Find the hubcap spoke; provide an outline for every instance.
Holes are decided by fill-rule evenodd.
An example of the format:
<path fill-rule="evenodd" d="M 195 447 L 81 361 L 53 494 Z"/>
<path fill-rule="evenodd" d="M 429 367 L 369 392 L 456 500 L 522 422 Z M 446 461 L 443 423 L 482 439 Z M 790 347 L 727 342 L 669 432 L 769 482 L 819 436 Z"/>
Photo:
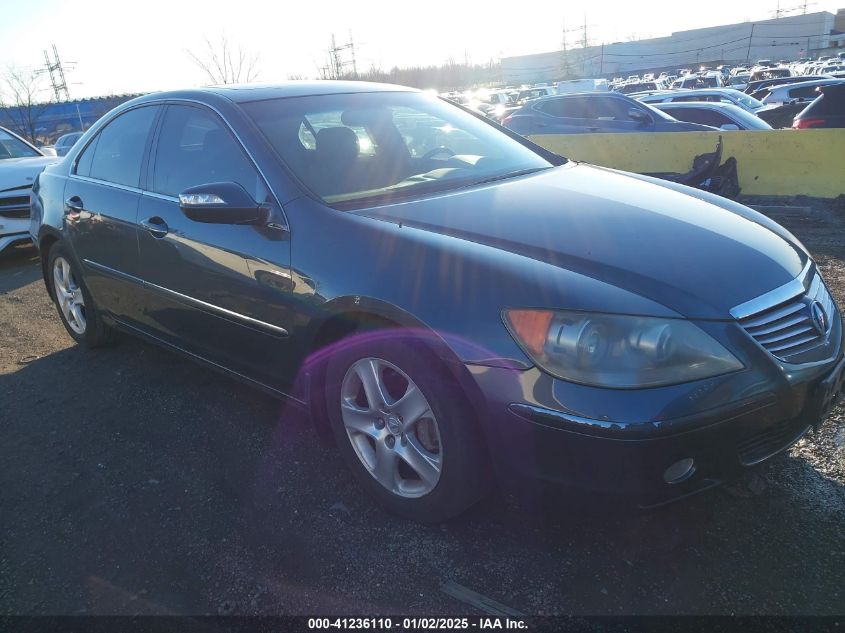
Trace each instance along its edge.
<path fill-rule="evenodd" d="M 81 328 L 85 326 L 85 319 L 79 304 L 73 303 L 71 306 L 70 311 L 76 324 Z"/>
<path fill-rule="evenodd" d="M 389 448 L 384 441 L 376 442 L 376 461 L 373 473 L 377 480 L 388 489 L 393 490 L 396 488 L 397 478 L 398 473 L 397 470 L 397 454 L 393 449 Z"/>
<path fill-rule="evenodd" d="M 346 402 L 342 403 L 342 417 L 345 427 L 351 432 L 364 434 L 376 440 L 382 439 L 385 433 L 384 429 L 378 430 L 375 425 L 375 418 L 372 412 L 362 410 Z"/>
<path fill-rule="evenodd" d="M 385 390 L 382 382 L 380 362 L 378 359 L 367 359 L 367 362 L 356 364 L 355 366 L 366 396 L 371 411 L 383 411 L 387 406 L 387 400 L 385 396 Z"/>
<path fill-rule="evenodd" d="M 417 474 L 424 483 L 433 488 L 436 484 L 439 478 L 440 472 L 440 456 L 427 451 L 418 444 L 416 439 L 409 437 L 407 443 L 403 446 L 397 445 L 397 451 L 399 455 Z"/>
<path fill-rule="evenodd" d="M 410 430 L 419 419 L 430 410 L 428 403 L 422 393 L 413 383 L 409 383 L 406 392 L 398 401 L 391 405 L 390 409 L 402 419 L 404 426 L 406 432 Z"/>
<path fill-rule="evenodd" d="M 54 267 L 54 284 L 57 291 L 61 291 L 66 293 L 65 286 L 65 281 L 63 277 L 62 269 L 61 265 L 57 263 Z"/>

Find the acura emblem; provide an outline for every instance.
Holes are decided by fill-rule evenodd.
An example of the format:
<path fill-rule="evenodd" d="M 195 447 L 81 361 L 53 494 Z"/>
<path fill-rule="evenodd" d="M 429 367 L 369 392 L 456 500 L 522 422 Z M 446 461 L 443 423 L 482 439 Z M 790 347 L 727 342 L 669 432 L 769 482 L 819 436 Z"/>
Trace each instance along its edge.
<path fill-rule="evenodd" d="M 817 301 L 814 301 L 810 307 L 812 320 L 814 326 L 821 335 L 824 335 L 827 329 L 826 316 L 821 304 Z"/>

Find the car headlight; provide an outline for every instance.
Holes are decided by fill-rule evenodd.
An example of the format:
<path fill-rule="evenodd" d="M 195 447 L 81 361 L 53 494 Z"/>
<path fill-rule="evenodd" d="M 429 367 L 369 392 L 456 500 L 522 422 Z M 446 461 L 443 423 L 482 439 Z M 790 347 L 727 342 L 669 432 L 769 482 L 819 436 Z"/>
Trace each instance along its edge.
<path fill-rule="evenodd" d="M 723 374 L 741 369 L 743 364 L 719 343 L 691 322 L 683 320 L 551 310 L 513 309 L 504 312 L 507 328 L 522 348 L 540 368 L 559 378 L 587 385 L 616 388 L 653 387 L 681 383 Z"/>

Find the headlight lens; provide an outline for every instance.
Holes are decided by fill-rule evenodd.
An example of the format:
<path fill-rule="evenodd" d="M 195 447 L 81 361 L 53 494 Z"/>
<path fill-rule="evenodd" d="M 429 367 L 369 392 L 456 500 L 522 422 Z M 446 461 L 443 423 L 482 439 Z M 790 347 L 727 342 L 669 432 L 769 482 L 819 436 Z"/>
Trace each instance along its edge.
<path fill-rule="evenodd" d="M 513 309 L 505 311 L 505 322 L 512 335 L 536 364 L 549 373 L 562 379 L 589 385 L 614 388 L 653 387 L 681 383 L 723 374 L 741 369 L 743 364 L 719 343 L 691 322 L 682 320 L 563 311 Z"/>

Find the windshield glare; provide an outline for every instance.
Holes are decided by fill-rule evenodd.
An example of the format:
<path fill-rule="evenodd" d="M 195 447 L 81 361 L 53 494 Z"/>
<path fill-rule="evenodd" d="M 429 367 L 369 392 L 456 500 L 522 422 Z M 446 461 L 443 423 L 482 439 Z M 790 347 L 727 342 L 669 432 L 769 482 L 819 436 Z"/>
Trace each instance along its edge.
<path fill-rule="evenodd" d="M 0 128 L 0 160 L 4 159 L 41 156 L 38 152 L 23 142 Z"/>
<path fill-rule="evenodd" d="M 410 198 L 461 187 L 484 181 L 551 167 L 551 163 L 525 146 L 488 124 L 444 101 L 423 93 L 381 92 L 285 98 L 242 104 L 244 108 L 285 163 L 308 188 L 330 205 L 350 208 L 385 199 Z"/>
<path fill-rule="evenodd" d="M 755 98 L 738 90 L 731 90 L 730 94 L 737 102 L 748 108 L 754 109 L 758 109 L 765 106 L 762 102 Z"/>

